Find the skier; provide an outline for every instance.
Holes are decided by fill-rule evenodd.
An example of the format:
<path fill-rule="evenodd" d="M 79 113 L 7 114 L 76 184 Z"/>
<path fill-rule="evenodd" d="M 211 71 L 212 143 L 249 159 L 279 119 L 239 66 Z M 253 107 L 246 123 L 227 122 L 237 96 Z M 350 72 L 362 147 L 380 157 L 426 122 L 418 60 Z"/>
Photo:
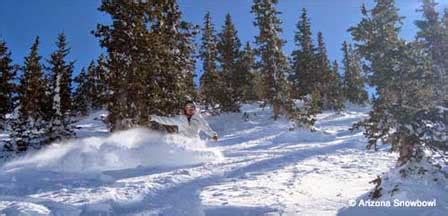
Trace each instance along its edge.
<path fill-rule="evenodd" d="M 216 141 L 218 140 L 218 136 L 216 132 L 212 130 L 206 121 L 202 117 L 199 113 L 196 113 L 196 106 L 193 101 L 189 101 L 184 105 L 183 115 L 177 115 L 173 117 L 165 117 L 154 115 L 150 115 L 150 121 L 154 121 L 160 124 L 174 126 L 178 126 L 178 132 L 183 135 L 188 137 L 195 138 L 199 138 L 199 132 L 202 131 Z"/>

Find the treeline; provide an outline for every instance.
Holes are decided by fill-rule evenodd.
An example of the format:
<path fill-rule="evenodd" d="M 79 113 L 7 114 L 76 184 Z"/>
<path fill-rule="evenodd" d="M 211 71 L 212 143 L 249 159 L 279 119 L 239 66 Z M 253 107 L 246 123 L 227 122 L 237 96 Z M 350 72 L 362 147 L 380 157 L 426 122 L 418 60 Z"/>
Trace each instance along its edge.
<path fill-rule="evenodd" d="M 277 0 L 254 0 L 251 11 L 255 18 L 254 24 L 259 30 L 253 41 L 241 42 L 231 16 L 227 14 L 220 30 L 216 32 L 211 13 L 206 13 L 201 28 L 183 20 L 176 0 L 160 1 L 103 0 L 99 10 L 110 15 L 113 21 L 109 24 L 99 24 L 93 33 L 107 52 L 93 62 L 72 80 L 73 62 L 66 60 L 69 50 L 64 35 L 60 35 L 57 42 L 58 49 L 51 55 L 46 64 L 42 63 L 38 51 L 39 39 L 35 41 L 22 67 L 13 64 L 5 42 L 0 43 L 0 103 L 0 116 L 4 129 L 10 130 L 11 139 L 6 148 L 15 151 L 23 151 L 32 146 L 38 148 L 51 142 L 73 136 L 72 122 L 75 116 L 87 115 L 92 110 L 105 108 L 110 112 L 106 120 L 112 131 L 150 125 L 149 118 L 150 114 L 167 115 L 177 114 L 184 101 L 194 99 L 211 112 L 239 112 L 241 103 L 262 101 L 264 106 L 272 106 L 274 120 L 284 115 L 299 126 L 311 126 L 314 122 L 314 116 L 323 110 L 342 110 L 346 101 L 356 104 L 368 103 L 365 81 L 376 89 L 371 117 L 355 126 L 365 128 L 370 147 L 376 148 L 377 140 L 389 143 L 401 154 L 400 161 L 407 161 L 425 146 L 438 151 L 446 151 L 446 139 L 447 111 L 447 83 L 448 15 L 439 17 L 434 0 L 424 0 L 421 9 L 424 18 L 415 22 L 419 30 L 415 41 L 405 41 L 399 37 L 402 17 L 398 15 L 394 0 L 376 0 L 374 8 L 370 10 L 363 6 L 361 11 L 363 18 L 359 24 L 349 29 L 356 44 L 341 43 L 342 62 L 329 60 L 323 33 L 313 36 L 308 12 L 304 9 L 300 13 L 294 38 L 295 50 L 288 56 L 283 50 L 286 41 L 280 37 L 282 31 L 280 13 L 276 8 Z M 195 86 L 195 64 L 198 57 L 202 63 L 200 86 Z M 199 46 L 195 45 L 195 37 L 200 33 L 201 39 Z"/>
<path fill-rule="evenodd" d="M 23 65 L 15 65 L 11 58 L 11 54 L 4 41 L 0 41 L 0 129 L 9 132 L 10 140 L 4 144 L 4 151 L 21 152 L 31 148 L 38 149 L 52 142 L 72 137 L 75 135 L 72 124 L 75 117 L 88 114 L 90 110 L 101 108 L 106 102 L 106 77 L 105 56 L 100 56 L 97 63 L 92 62 L 86 72 L 83 68 L 81 72 L 73 81 L 73 69 L 74 61 L 67 60 L 70 50 L 65 34 L 60 33 L 56 42 L 56 50 L 44 61 L 39 52 L 40 38 L 36 37 L 30 49 L 29 54 L 25 57 Z M 77 88 L 73 90 L 73 83 L 77 84 Z"/>
<path fill-rule="evenodd" d="M 346 99 L 359 104 L 367 102 L 367 95 L 361 75 L 360 60 L 354 50 L 346 43 L 344 65 L 348 70 L 347 76 L 340 77 L 337 63 L 330 63 L 322 34 L 318 34 L 319 44 L 315 49 L 311 41 L 311 31 L 305 9 L 302 18 L 299 22 L 296 42 L 298 46 L 291 58 L 295 59 L 292 63 L 282 50 L 285 41 L 278 36 L 282 29 L 275 1 L 254 1 L 252 12 L 255 16 L 255 24 L 260 30 L 253 47 L 252 42 L 245 42 L 243 46 L 238 36 L 238 31 L 233 23 L 231 15 L 227 14 L 220 31 L 216 32 L 210 12 L 205 14 L 203 24 L 201 28 L 183 20 L 176 1 L 117 1 L 103 1 L 99 10 L 110 15 L 113 22 L 107 25 L 99 24 L 94 34 L 98 37 L 101 46 L 107 50 L 108 87 L 110 100 L 105 104 L 110 113 L 107 120 L 112 130 L 121 130 L 140 125 L 149 125 L 148 116 L 152 114 L 165 115 L 177 114 L 184 101 L 193 99 L 201 103 L 208 110 L 213 113 L 228 112 L 239 112 L 241 103 L 260 101 L 273 106 L 273 116 L 276 120 L 281 114 L 286 116 L 301 126 L 310 125 L 314 122 L 313 116 L 320 111 L 326 109 L 341 110 Z M 199 87 L 194 86 L 196 55 L 202 61 L 202 68 Z M 201 41 L 198 48 L 195 43 L 195 36 L 200 32 Z M 303 50 L 299 44 L 307 44 L 311 50 Z M 298 81 L 306 78 L 312 74 L 311 82 Z M 296 106 L 297 99 L 304 101 L 304 105 Z M 306 61 L 299 55 L 308 55 Z M 300 67 L 308 68 L 303 71 Z M 305 35 L 302 40 L 301 34 Z"/>
<path fill-rule="evenodd" d="M 259 29 L 259 35 L 255 37 L 255 43 L 248 41 L 242 44 L 230 14 L 226 15 L 224 23 L 217 34 L 210 13 L 205 14 L 202 28 L 182 20 L 181 13 L 176 1 L 138 1 L 115 0 L 102 2 L 99 11 L 109 14 L 112 19 L 111 25 L 99 24 L 93 34 L 99 39 L 100 45 L 107 51 L 73 77 L 73 62 L 66 59 L 70 51 L 63 33 L 57 40 L 57 49 L 44 64 L 39 52 L 39 37 L 34 43 L 22 67 L 13 64 L 5 42 L 0 43 L 2 81 L 1 85 L 2 109 L 0 114 L 3 129 L 10 131 L 10 139 L 5 148 L 12 151 L 24 151 L 31 146 L 37 148 L 55 141 L 74 136 L 72 123 L 76 117 L 86 115 L 93 110 L 106 108 L 109 112 L 107 122 L 112 130 L 120 130 L 143 125 L 150 125 L 149 118 L 150 114 L 167 115 L 177 114 L 184 101 L 193 99 L 201 103 L 210 113 L 239 112 L 241 103 L 263 101 L 263 105 L 272 105 L 274 120 L 283 115 L 294 121 L 300 126 L 313 125 L 314 115 L 324 109 L 342 110 L 345 99 L 360 104 L 367 102 L 367 94 L 364 89 L 364 81 L 361 75 L 360 60 L 354 50 L 346 42 L 343 47 L 345 76 L 341 77 L 337 62 L 329 62 L 323 36 L 319 32 L 317 46 L 312 43 L 311 25 L 305 8 L 298 22 L 295 40 L 296 49 L 289 57 L 282 51 L 285 41 L 280 38 L 281 26 L 280 14 L 275 7 L 277 1 L 254 1 L 252 12 L 255 17 L 255 24 Z M 200 78 L 200 86 L 196 87 L 194 82 L 196 57 L 202 61 L 202 74 Z M 199 32 L 203 34 L 198 48 L 194 41 Z M 296 106 L 297 100 L 303 101 L 302 106 Z"/>
<path fill-rule="evenodd" d="M 295 40 L 296 48 L 289 57 L 282 50 L 286 41 L 280 38 L 281 29 L 281 21 L 278 16 L 280 13 L 276 8 L 277 1 L 254 1 L 251 12 L 255 15 L 255 24 L 259 29 L 259 35 L 255 37 L 255 45 L 253 49 L 250 42 L 246 42 L 243 49 L 230 14 L 226 15 L 224 24 L 220 32 L 216 33 L 210 13 L 205 14 L 200 49 L 200 57 L 203 63 L 202 73 L 199 91 L 199 97 L 202 103 L 212 110 L 227 111 L 238 111 L 241 103 L 256 101 L 260 101 L 273 106 L 273 115 L 275 119 L 284 114 L 301 125 L 309 125 L 313 123 L 312 117 L 322 110 L 340 110 L 344 108 L 344 102 L 348 100 L 353 103 L 362 104 L 368 102 L 368 96 L 366 92 L 362 75 L 361 60 L 358 53 L 347 42 L 343 43 L 342 50 L 344 54 L 343 67 L 346 71 L 343 77 L 339 72 L 339 66 L 337 61 L 331 62 L 328 57 L 323 35 L 320 31 L 317 36 L 317 47 L 313 42 L 311 26 L 306 9 L 303 10 L 297 25 Z M 307 102 L 302 106 L 295 106 L 298 99 Z"/>

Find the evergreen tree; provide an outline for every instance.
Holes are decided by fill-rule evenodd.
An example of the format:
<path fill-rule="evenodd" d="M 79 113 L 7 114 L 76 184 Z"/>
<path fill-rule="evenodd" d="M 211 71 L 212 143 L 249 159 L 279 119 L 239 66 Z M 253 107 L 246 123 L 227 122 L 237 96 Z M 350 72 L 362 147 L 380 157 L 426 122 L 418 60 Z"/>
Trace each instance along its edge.
<path fill-rule="evenodd" d="M 107 59 L 102 53 L 97 59 L 96 63 L 91 63 L 88 68 L 88 76 L 87 74 L 88 79 L 91 84 L 91 104 L 92 108 L 96 110 L 101 109 L 106 107 L 107 97 L 108 93 L 107 88 L 108 73 L 107 64 Z"/>
<path fill-rule="evenodd" d="M 310 21 L 308 17 L 307 10 L 303 8 L 300 20 L 297 24 L 297 31 L 295 34 L 295 42 L 297 49 L 293 51 L 292 56 L 292 61 L 293 75 L 291 78 L 294 84 L 294 97 L 297 98 L 300 96 L 311 95 L 313 91 L 315 91 L 317 87 L 317 83 L 320 78 L 316 71 L 315 53 L 315 49 L 312 42 L 312 38 L 311 25 Z"/>
<path fill-rule="evenodd" d="M 436 115 L 425 115 L 434 111 L 437 106 L 432 99 L 434 94 L 432 85 L 433 77 L 431 60 L 418 43 L 406 43 L 398 37 L 402 19 L 399 15 L 393 0 L 376 0 L 376 6 L 371 10 L 367 10 L 364 6 L 362 9 L 363 19 L 358 25 L 350 29 L 351 33 L 357 43 L 358 50 L 367 62 L 364 67 L 369 73 L 369 82 L 376 87 L 378 96 L 374 101 L 374 105 L 368 119 L 356 124 L 366 129 L 365 135 L 369 138 L 369 147 L 376 148 L 376 144 L 379 140 L 392 144 L 392 149 L 400 153 L 399 164 L 407 163 L 412 159 L 421 159 L 422 153 L 425 147 L 434 143 L 431 135 L 422 122 L 435 122 L 427 117 Z"/>
<path fill-rule="evenodd" d="M 94 110 L 98 110 L 107 107 L 107 101 L 114 99 L 109 99 L 107 87 L 108 79 L 107 59 L 102 53 L 96 61 L 91 61 L 87 69 L 87 70 L 83 68 L 78 76 L 74 80 L 78 87 L 74 94 L 74 102 L 76 109 L 76 114 L 82 116 L 87 115 L 90 111 Z"/>
<path fill-rule="evenodd" d="M 285 42 L 279 37 L 282 30 L 280 26 L 282 21 L 278 18 L 279 13 L 275 7 L 278 2 L 277 0 L 254 0 L 251 12 L 255 15 L 256 19 L 254 23 L 259 29 L 259 34 L 256 38 L 256 44 L 258 45 L 257 52 L 261 60 L 258 63 L 259 70 L 262 75 L 263 87 L 263 100 L 267 103 L 273 105 L 273 118 L 276 120 L 284 109 L 291 104 L 290 91 L 290 85 L 286 78 L 286 74 L 288 71 L 288 64 L 287 59 L 282 51 L 282 48 Z"/>
<path fill-rule="evenodd" d="M 88 92 L 89 92 L 88 96 L 89 100 L 89 106 L 91 110 L 96 110 L 104 108 L 106 104 L 106 96 L 107 92 L 106 88 L 107 74 L 107 68 L 104 67 L 107 65 L 104 55 L 100 55 L 97 61 L 91 61 L 87 69 L 87 85 L 89 88 Z"/>
<path fill-rule="evenodd" d="M 337 61 L 333 61 L 327 81 L 328 83 L 327 92 L 326 92 L 328 100 L 327 109 L 336 110 L 342 110 L 344 107 L 344 101 L 345 99 L 343 89 L 343 84 L 341 76 L 339 72 L 339 65 Z"/>
<path fill-rule="evenodd" d="M 344 41 L 342 49 L 343 53 L 343 65 L 344 69 L 343 88 L 343 94 L 346 99 L 352 103 L 357 104 L 365 104 L 368 100 L 368 95 L 365 89 L 365 84 L 364 79 L 362 76 L 361 59 L 358 53 L 354 51 L 351 45 Z"/>
<path fill-rule="evenodd" d="M 99 10 L 109 14 L 113 21 L 111 25 L 98 24 L 95 35 L 100 38 L 100 45 L 107 49 L 110 61 L 108 66 L 110 70 L 111 79 L 108 85 L 112 93 L 110 102 L 108 108 L 109 113 L 108 117 L 108 121 L 112 130 L 122 130 L 133 126 L 140 117 L 138 107 L 135 103 L 140 100 L 144 92 L 144 85 L 143 81 L 147 79 L 145 64 L 147 60 L 148 55 L 146 51 L 150 46 L 145 37 L 148 33 L 145 18 L 145 10 L 144 5 L 136 1 L 114 0 L 103 0 Z M 144 49 L 145 45 L 149 46 Z"/>
<path fill-rule="evenodd" d="M 422 12 L 423 16 L 423 20 L 417 20 L 415 23 L 419 30 L 417 33 L 416 44 L 418 51 L 422 50 L 426 55 L 426 63 L 430 65 L 431 69 L 431 75 L 427 76 L 431 80 L 423 80 L 426 85 L 426 87 L 418 92 L 428 92 L 425 96 L 432 95 L 431 103 L 427 104 L 428 109 L 422 109 L 416 114 L 415 119 L 416 130 L 420 132 L 420 142 L 424 142 L 427 147 L 436 152 L 448 152 L 448 146 L 446 145 L 448 132 L 446 129 L 448 124 L 448 112 L 446 108 L 448 105 L 448 58 L 447 54 L 448 50 L 448 16 L 446 8 L 444 16 L 441 19 L 436 9 L 437 3 L 432 0 L 424 0 L 421 7 L 418 11 Z"/>
<path fill-rule="evenodd" d="M 315 58 L 317 63 L 316 68 L 315 75 L 319 75 L 314 81 L 314 83 L 310 83 L 310 85 L 314 85 L 316 90 L 320 93 L 320 104 L 321 108 L 325 110 L 332 109 L 341 109 L 343 104 L 339 95 L 340 89 L 339 81 L 340 83 L 339 75 L 334 73 L 327 55 L 327 51 L 322 32 L 318 32 L 318 46 L 316 50 Z M 338 68 L 334 68 L 337 74 Z"/>
<path fill-rule="evenodd" d="M 75 77 L 74 81 L 77 85 L 77 87 L 75 92 L 73 96 L 73 100 L 74 110 L 76 110 L 75 115 L 82 116 L 87 116 L 89 112 L 92 104 L 90 96 L 91 83 L 89 81 L 87 73 L 84 67 L 83 69 L 82 67 L 81 71 L 77 77 Z"/>
<path fill-rule="evenodd" d="M 89 105 L 89 110 L 95 110 L 100 108 L 101 107 L 100 96 L 101 92 L 99 90 L 97 86 L 97 84 L 100 78 L 99 79 L 99 75 L 97 72 L 97 68 L 98 68 L 95 61 L 91 61 L 88 67 L 87 68 L 87 86 L 89 87 L 88 91 Z"/>
<path fill-rule="evenodd" d="M 70 50 L 67 46 L 66 38 L 64 34 L 59 34 L 56 45 L 57 45 L 57 50 L 51 54 L 51 56 L 48 62 L 50 66 L 50 92 L 52 108 L 50 111 L 50 119 L 48 133 L 50 141 L 61 140 L 61 139 L 70 137 L 74 135 L 73 129 L 71 127 L 72 100 L 71 95 L 71 87 L 73 66 L 74 62 L 66 62 L 66 58 L 69 54 Z"/>
<path fill-rule="evenodd" d="M 442 21 L 436 8 L 437 4 L 434 0 L 424 0 L 421 7 L 417 12 L 422 12 L 423 18 L 424 19 L 415 21 L 415 25 L 420 29 L 417 33 L 417 40 L 424 48 L 426 52 L 430 55 L 433 62 L 434 83 L 437 83 L 434 86 L 435 98 L 433 99 L 441 103 L 445 99 L 448 92 L 447 82 L 448 78 L 448 43 L 448 34 L 447 28 Z"/>
<path fill-rule="evenodd" d="M 220 97 L 224 96 L 221 94 L 223 87 L 221 86 L 222 84 L 220 77 L 217 71 L 217 66 L 216 64 L 218 52 L 217 49 L 217 39 L 215 35 L 214 28 L 211 19 L 210 13 L 207 12 L 204 18 L 204 26 L 202 30 L 202 42 L 200 50 L 200 56 L 202 60 L 203 68 L 203 73 L 200 79 L 201 86 L 200 87 L 200 96 L 202 103 L 208 107 L 213 108 L 220 102 Z"/>
<path fill-rule="evenodd" d="M 14 102 L 15 86 L 14 81 L 17 71 L 17 67 L 12 63 L 11 54 L 8 49 L 5 42 L 0 40 L 0 129 L 4 129 L 4 124 L 6 120 L 6 114 L 12 113 L 14 106 Z"/>
<path fill-rule="evenodd" d="M 364 5 L 361 9 L 363 17 L 360 23 L 356 26 L 349 29 L 353 38 L 356 42 L 357 49 L 360 54 L 369 64 L 363 64 L 363 68 L 368 75 L 369 84 L 376 87 L 378 96 L 374 101 L 374 105 L 373 110 L 370 114 L 370 118 L 361 123 L 366 129 L 366 135 L 369 139 L 369 143 L 368 147 L 372 147 L 376 148 L 377 141 L 385 139 L 389 136 L 393 126 L 393 119 L 389 111 L 390 106 L 398 96 L 398 92 L 394 92 L 392 86 L 397 82 L 402 81 L 398 71 L 402 53 L 398 52 L 402 49 L 404 43 L 399 37 L 402 17 L 398 16 L 398 9 L 395 5 L 393 0 L 376 0 L 376 5 L 372 10 L 368 10 Z M 396 142 L 392 145 L 398 145 Z"/>
<path fill-rule="evenodd" d="M 243 75 L 241 83 L 240 83 L 242 91 L 242 102 L 251 102 L 259 100 L 259 96 L 257 93 L 260 88 L 257 77 L 259 77 L 259 73 L 255 69 L 255 54 L 249 42 L 247 42 L 241 54 L 241 58 L 239 60 L 238 71 Z"/>
<path fill-rule="evenodd" d="M 364 64 L 363 67 L 368 76 L 369 84 L 376 86 L 379 91 L 379 93 L 387 97 L 388 94 L 392 94 L 387 87 L 396 81 L 392 79 L 396 74 L 395 70 L 396 68 L 396 63 L 399 62 L 400 53 L 398 51 L 403 45 L 404 41 L 400 39 L 398 34 L 401 28 L 401 22 L 403 18 L 399 16 L 394 0 L 376 0 L 376 5 L 372 10 L 368 11 L 364 5 L 361 9 L 363 17 L 360 23 L 356 26 L 349 29 L 354 40 L 358 42 L 356 45 L 358 51 L 360 55 L 370 62 L 370 64 Z"/>
<path fill-rule="evenodd" d="M 39 148 L 48 143 L 49 141 L 47 136 L 48 122 L 49 119 L 48 112 L 51 108 L 51 101 L 49 96 L 47 87 L 49 86 L 44 76 L 43 67 L 40 62 L 42 57 L 38 55 L 39 37 L 37 37 L 31 48 L 30 54 L 25 59 L 25 63 L 23 69 L 23 73 L 18 90 L 18 94 L 19 102 L 17 115 L 13 121 L 10 136 L 11 134 L 11 140 L 7 148 L 19 151 L 25 151 L 30 147 Z"/>
<path fill-rule="evenodd" d="M 241 102 L 243 95 L 243 87 L 245 80 L 246 82 L 245 75 L 241 70 L 240 72 L 238 66 L 238 61 L 240 57 L 240 51 L 241 43 L 237 35 L 237 31 L 232 21 L 230 14 L 227 14 L 225 18 L 225 23 L 222 28 L 222 32 L 218 34 L 218 41 L 217 45 L 218 55 L 218 60 L 221 69 L 220 74 L 222 78 L 223 85 L 223 94 L 221 94 L 222 99 L 220 100 L 222 103 L 222 111 L 232 111 L 234 112 L 239 111 L 239 105 Z"/>
<path fill-rule="evenodd" d="M 151 71 L 156 72 L 151 77 L 151 85 L 157 89 L 147 89 L 146 94 L 152 95 L 143 108 L 150 107 L 148 114 L 153 114 L 168 115 L 177 114 L 185 101 L 196 96 L 196 92 L 194 84 L 194 68 L 195 62 L 193 55 L 195 49 L 193 39 L 197 32 L 195 26 L 181 19 L 181 13 L 175 0 L 166 1 L 162 1 L 153 0 L 146 3 L 145 8 L 152 8 L 146 13 L 148 17 L 152 17 L 149 38 L 152 42 L 151 56 L 152 63 L 149 64 Z M 163 102 L 159 105 L 154 107 L 154 103 L 159 101 Z"/>
<path fill-rule="evenodd" d="M 120 130 L 139 125 L 147 125 L 151 114 L 167 115 L 177 113 L 180 105 L 188 97 L 194 96 L 194 90 L 193 79 L 194 75 L 193 44 L 194 29 L 191 24 L 181 20 L 181 15 L 176 1 L 158 1 L 154 0 L 146 1 L 103 0 L 99 10 L 108 13 L 113 21 L 111 25 L 98 25 L 95 35 L 100 38 L 101 46 L 107 48 L 108 54 L 107 68 L 108 74 L 107 88 L 109 93 L 107 107 L 109 111 L 108 121 L 112 130 Z"/>

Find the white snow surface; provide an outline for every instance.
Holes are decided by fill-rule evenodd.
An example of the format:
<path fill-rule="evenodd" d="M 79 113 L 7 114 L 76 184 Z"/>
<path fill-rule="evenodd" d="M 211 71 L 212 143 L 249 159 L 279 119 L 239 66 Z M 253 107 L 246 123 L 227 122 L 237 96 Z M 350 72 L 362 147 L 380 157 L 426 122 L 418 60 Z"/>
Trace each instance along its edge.
<path fill-rule="evenodd" d="M 350 207 L 352 200 L 367 199 L 367 194 L 374 186 L 368 183 L 378 175 L 389 176 L 396 172 L 395 163 L 397 155 L 390 153 L 384 148 L 377 152 L 365 149 L 366 141 L 361 131 L 348 132 L 352 124 L 366 117 L 370 108 L 351 106 L 344 113 L 326 112 L 319 115 L 316 125 L 317 132 L 311 132 L 305 129 L 288 130 L 292 126 L 286 119 L 272 121 L 270 108 L 262 109 L 255 105 L 243 105 L 243 112 L 249 113 L 249 121 L 244 121 L 240 112 L 207 117 L 211 126 L 220 136 L 220 141 L 186 139 L 178 135 L 163 135 L 153 131 L 139 128 L 110 134 L 101 120 L 108 113 L 100 111 L 78 122 L 78 138 L 54 144 L 48 149 L 35 152 L 6 163 L 0 169 L 0 215 L 166 215 L 170 216 L 185 215 L 200 216 L 233 215 L 388 215 L 390 209 L 381 207 L 356 208 Z M 424 208 L 424 215 L 442 215 L 447 212 L 446 184 L 409 180 L 404 182 L 398 195 L 402 199 L 430 198 L 439 199 L 437 208 Z M 422 209 L 401 208 L 393 211 L 394 215 L 422 215 Z M 394 182 L 403 181 L 398 177 L 393 177 Z M 5 134 L 0 135 L 1 140 L 6 138 Z"/>

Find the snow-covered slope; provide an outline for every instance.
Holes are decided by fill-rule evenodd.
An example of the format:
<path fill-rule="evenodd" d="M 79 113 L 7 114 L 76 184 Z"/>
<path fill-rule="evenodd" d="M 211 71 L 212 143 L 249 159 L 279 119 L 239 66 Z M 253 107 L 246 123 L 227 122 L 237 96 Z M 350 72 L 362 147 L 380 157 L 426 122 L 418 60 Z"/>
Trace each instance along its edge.
<path fill-rule="evenodd" d="M 349 201 L 365 195 L 373 186 L 368 182 L 392 168 L 397 156 L 386 151 L 373 152 L 365 150 L 365 140 L 360 130 L 350 134 L 348 130 L 354 122 L 366 117 L 368 108 L 351 107 L 348 111 L 339 113 L 329 112 L 319 115 L 315 134 L 303 129 L 289 131 L 291 125 L 285 120 L 273 121 L 270 117 L 271 110 L 245 104 L 243 111 L 249 114 L 249 121 L 243 121 L 241 113 L 234 113 L 208 118 L 210 124 L 220 135 L 219 142 L 190 140 L 175 135 L 165 136 L 143 129 L 135 129 L 109 135 L 101 119 L 104 113 L 99 112 L 80 122 L 78 134 L 81 138 L 60 144 L 56 147 L 21 158 L 3 165 L 0 172 L 0 212 L 9 215 L 235 215 L 334 215 L 349 212 Z"/>

